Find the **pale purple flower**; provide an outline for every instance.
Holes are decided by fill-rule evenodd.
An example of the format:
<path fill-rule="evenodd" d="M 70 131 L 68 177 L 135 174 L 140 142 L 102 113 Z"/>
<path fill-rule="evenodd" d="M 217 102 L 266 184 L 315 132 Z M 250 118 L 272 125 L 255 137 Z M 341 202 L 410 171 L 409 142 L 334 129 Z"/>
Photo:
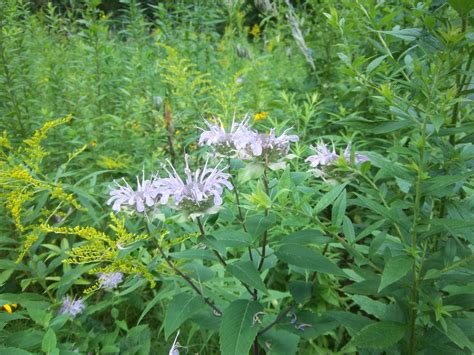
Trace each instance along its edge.
<path fill-rule="evenodd" d="M 175 338 L 171 348 L 169 352 L 169 355 L 179 355 L 179 351 L 178 348 L 181 347 L 178 341 L 179 333 L 180 335 L 180 330 L 178 330 L 178 331 Z"/>
<path fill-rule="evenodd" d="M 317 147 L 312 147 L 315 151 L 316 154 L 308 157 L 306 161 L 310 163 L 311 167 L 316 168 L 319 166 L 331 166 L 340 159 L 340 156 L 335 152 L 334 143 L 331 151 L 326 144 L 321 140 L 316 146 Z M 351 164 L 351 148 L 352 146 L 350 142 L 345 149 L 342 157 L 347 164 Z M 369 160 L 368 157 L 357 152 L 354 152 L 354 163 L 357 164 L 362 163 Z M 324 175 L 324 172 L 316 169 L 316 172 L 320 175 Z"/>
<path fill-rule="evenodd" d="M 333 162 L 337 160 L 339 157 L 335 150 L 335 149 L 333 144 L 332 152 L 322 140 L 314 147 L 312 147 L 315 151 L 316 154 L 308 157 L 305 161 L 309 162 L 312 167 L 316 167 L 320 165 L 324 166 L 329 165 Z"/>
<path fill-rule="evenodd" d="M 107 289 L 112 289 L 117 287 L 123 280 L 123 274 L 120 272 L 110 272 L 108 273 L 100 273 L 99 275 L 99 279 L 100 285 Z"/>
<path fill-rule="evenodd" d="M 158 177 L 154 177 L 150 180 L 144 178 L 143 175 L 141 182 L 137 176 L 137 187 L 135 191 L 123 178 L 124 185 L 121 185 L 116 182 L 115 183 L 117 187 L 109 192 L 111 196 L 107 202 L 108 205 L 112 204 L 112 209 L 117 212 L 121 210 L 134 210 L 140 213 L 145 212 L 146 207 L 151 207 L 156 204 L 159 192 L 154 186 L 154 182 Z"/>
<path fill-rule="evenodd" d="M 75 298 L 76 297 L 72 298 L 70 296 L 66 296 L 63 298 L 63 302 L 62 306 L 59 311 L 59 314 L 63 315 L 64 314 L 71 316 L 73 318 L 84 311 L 85 307 L 85 304 L 82 298 L 77 299 Z"/>
<path fill-rule="evenodd" d="M 369 160 L 369 158 L 368 157 L 357 152 L 355 152 L 354 155 L 354 162 L 357 164 L 362 163 Z M 350 163 L 351 161 L 351 150 L 352 144 L 350 141 L 344 152 L 344 158 L 346 162 Z"/>
<path fill-rule="evenodd" d="M 222 205 L 222 194 L 225 187 L 232 191 L 233 187 L 229 180 L 230 174 L 222 172 L 225 169 L 218 169 L 218 165 L 213 168 L 208 168 L 208 162 L 207 160 L 204 167 L 193 172 L 189 169 L 188 154 L 185 157 L 185 179 L 183 180 L 176 171 L 172 164 L 168 162 L 171 171 L 164 166 L 164 168 L 168 174 L 168 178 L 161 178 L 156 180 L 153 186 L 160 191 L 161 196 L 160 203 L 165 204 L 171 198 L 173 207 L 189 213 L 193 216 L 207 212 L 211 214 L 211 208 Z"/>
<path fill-rule="evenodd" d="M 228 133 L 226 130 L 223 123 L 220 118 L 214 118 L 214 122 L 210 121 L 205 122 L 209 129 L 207 130 L 202 129 L 203 131 L 200 136 L 198 143 L 200 145 L 206 145 L 212 147 L 218 155 L 229 156 L 237 155 L 248 146 L 255 142 L 258 135 L 258 133 L 252 130 L 248 124 L 250 117 L 246 117 L 243 121 L 237 123 L 233 120 Z"/>

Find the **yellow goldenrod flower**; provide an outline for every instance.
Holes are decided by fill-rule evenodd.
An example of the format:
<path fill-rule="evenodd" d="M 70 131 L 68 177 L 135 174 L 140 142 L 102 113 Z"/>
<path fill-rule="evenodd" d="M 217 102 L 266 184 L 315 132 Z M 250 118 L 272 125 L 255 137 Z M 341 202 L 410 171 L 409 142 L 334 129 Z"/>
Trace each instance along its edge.
<path fill-rule="evenodd" d="M 258 122 L 259 121 L 263 120 L 268 117 L 269 113 L 265 111 L 260 112 L 256 113 L 254 117 L 254 121 Z"/>

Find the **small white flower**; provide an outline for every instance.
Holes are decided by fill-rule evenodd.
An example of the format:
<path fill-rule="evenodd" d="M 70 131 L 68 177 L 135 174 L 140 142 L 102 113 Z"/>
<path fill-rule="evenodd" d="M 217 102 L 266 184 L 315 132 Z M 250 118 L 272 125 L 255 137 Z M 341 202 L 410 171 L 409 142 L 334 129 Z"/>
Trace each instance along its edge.
<path fill-rule="evenodd" d="M 63 298 L 63 302 L 62 306 L 59 311 L 59 314 L 66 314 L 72 317 L 73 318 L 84 311 L 85 307 L 85 304 L 82 298 L 77 299 L 75 298 L 76 297 L 72 298 L 70 296 L 66 296 Z"/>

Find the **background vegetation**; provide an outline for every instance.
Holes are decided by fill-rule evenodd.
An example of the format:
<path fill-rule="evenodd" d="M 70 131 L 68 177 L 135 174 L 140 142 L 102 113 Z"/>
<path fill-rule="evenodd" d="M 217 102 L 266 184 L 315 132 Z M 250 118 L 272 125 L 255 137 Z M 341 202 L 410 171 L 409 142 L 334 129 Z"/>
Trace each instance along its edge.
<path fill-rule="evenodd" d="M 218 115 L 228 124 L 235 117 L 266 112 L 267 117 L 254 123 L 260 130 L 292 128 L 301 139 L 291 150 L 297 156 L 284 171 L 270 176 L 272 218 L 266 220 L 270 247 L 278 251 L 295 244 L 302 247 L 293 255 L 272 254 L 271 271 L 263 273 L 266 291 L 259 301 L 264 310 L 262 329 L 279 318 L 279 323 L 257 341 L 260 351 L 275 354 L 362 353 L 468 354 L 474 352 L 473 162 L 473 61 L 472 0 L 397 1 L 347 0 L 268 1 L 256 0 L 136 2 L 64 1 L 57 2 L 6 0 L 0 2 L 0 255 L 0 304 L 19 304 L 15 313 L 0 312 L 0 351 L 11 354 L 80 352 L 137 354 L 168 353 L 178 326 L 182 353 L 219 354 L 221 321 L 191 297 L 191 288 L 172 275 L 147 241 L 133 251 L 135 260 L 124 283 L 116 291 L 99 290 L 87 296 L 85 313 L 73 320 L 57 314 L 64 295 L 80 295 L 97 281 L 92 264 L 64 263 L 73 248 L 85 245 L 84 235 L 54 233 L 44 225 L 60 227 L 93 227 L 95 231 L 110 231 L 110 207 L 105 204 L 112 181 L 125 176 L 129 182 L 142 172 L 153 173 L 166 158 L 181 166 L 185 150 L 193 156 L 193 165 L 203 161 L 204 149 L 196 145 L 204 119 Z M 247 292 L 241 283 L 220 265 L 209 264 L 198 237 L 169 249 L 176 261 L 224 307 Z M 351 141 L 371 159 L 360 167 L 342 167 L 330 181 L 314 177 L 304 161 L 320 138 L 341 148 Z M 213 234 L 236 223 L 237 207 L 230 193 L 225 209 L 205 222 Z M 340 274 L 294 260 L 307 252 L 322 254 L 344 271 Z M 264 212 L 258 200 L 243 199 L 246 221 Z M 189 222 L 166 226 L 172 237 L 199 231 Z M 294 328 L 292 318 L 282 313 L 289 305 L 298 322 L 311 325 L 302 331 Z M 247 196 L 259 189 L 258 177 L 241 187 Z M 132 233 L 144 233 L 138 221 L 130 218 L 125 225 Z M 176 315 L 183 300 L 196 302 L 185 316 Z M 235 245 L 222 245 L 230 259 L 242 257 Z"/>

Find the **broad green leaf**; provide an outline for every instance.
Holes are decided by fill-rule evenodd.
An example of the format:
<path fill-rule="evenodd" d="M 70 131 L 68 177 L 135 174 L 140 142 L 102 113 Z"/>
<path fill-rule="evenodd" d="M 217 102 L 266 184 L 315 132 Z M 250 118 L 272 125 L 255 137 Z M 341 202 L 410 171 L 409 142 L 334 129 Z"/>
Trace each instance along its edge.
<path fill-rule="evenodd" d="M 406 256 L 395 256 L 388 260 L 383 270 L 380 285 L 378 289 L 378 293 L 386 287 L 397 281 L 406 275 L 411 268 L 413 264 L 413 258 Z"/>
<path fill-rule="evenodd" d="M 223 313 L 219 331 L 220 341 L 220 350 L 223 355 L 239 355 L 248 354 L 251 346 L 255 338 L 258 331 L 258 322 L 254 322 L 255 315 L 263 310 L 263 308 L 257 301 L 244 300 L 240 299 L 233 302 L 230 305 Z"/>
<path fill-rule="evenodd" d="M 271 213 L 266 216 L 262 214 L 255 215 L 251 216 L 246 219 L 245 224 L 249 234 L 251 235 L 253 239 L 257 238 L 270 228 L 276 223 L 276 216 Z"/>
<path fill-rule="evenodd" d="M 227 270 L 238 279 L 244 283 L 252 287 L 265 293 L 269 293 L 268 292 L 265 285 L 261 278 L 259 273 L 257 269 L 252 261 L 240 261 L 234 264 L 230 264 L 227 266 Z"/>
<path fill-rule="evenodd" d="M 165 338 L 167 339 L 173 332 L 179 328 L 182 323 L 188 319 L 194 314 L 198 312 L 204 303 L 203 298 L 198 295 L 193 295 L 186 293 L 182 293 L 175 296 L 168 305 L 165 316 L 164 322 L 164 326 Z"/>
<path fill-rule="evenodd" d="M 387 311 L 387 304 L 379 301 L 374 300 L 368 297 L 360 295 L 355 295 L 351 297 L 354 302 L 365 312 L 376 317 L 381 320 L 384 320 L 385 315 Z"/>
<path fill-rule="evenodd" d="M 308 301 L 311 297 L 312 289 L 312 283 L 308 283 L 304 281 L 298 280 L 294 281 L 290 281 L 289 284 L 289 290 L 291 294 L 295 301 L 301 304 L 303 304 Z"/>
<path fill-rule="evenodd" d="M 332 240 L 328 237 L 325 237 L 320 230 L 310 229 L 305 229 L 290 234 L 282 238 L 281 243 L 284 244 L 310 244 L 321 245 L 326 243 Z"/>
<path fill-rule="evenodd" d="M 326 257 L 321 254 L 320 253 L 306 247 L 296 244 L 284 244 L 276 253 L 278 259 L 292 265 L 307 269 L 311 271 L 315 271 L 330 274 L 341 276 L 345 276 L 345 274 L 339 267 Z"/>
<path fill-rule="evenodd" d="M 215 239 L 222 244 L 227 247 L 244 247 L 249 246 L 252 242 L 251 236 L 243 231 L 237 230 L 228 229 L 224 228 L 212 233 Z"/>
<path fill-rule="evenodd" d="M 470 0 L 448 0 L 449 4 L 462 16 L 467 15 L 470 11 L 474 9 L 474 1 Z"/>
<path fill-rule="evenodd" d="M 282 330 L 271 329 L 270 331 L 266 332 L 263 336 L 259 337 L 259 342 L 262 347 L 267 350 L 267 354 L 278 355 L 293 355 L 297 353 L 298 344 L 300 340 L 300 337 L 288 331 Z"/>
<path fill-rule="evenodd" d="M 45 334 L 43 338 L 41 349 L 46 353 L 49 354 L 56 349 L 57 344 L 57 340 L 56 335 L 53 329 L 49 328 Z"/>
<path fill-rule="evenodd" d="M 447 326 L 447 330 L 443 332 L 450 340 L 462 349 L 466 348 L 473 352 L 474 352 L 474 345 L 459 326 L 454 323 L 451 319 L 445 317 L 445 321 Z"/>
<path fill-rule="evenodd" d="M 327 207 L 334 202 L 339 195 L 344 189 L 346 185 L 347 184 L 341 184 L 333 187 L 330 191 L 320 198 L 314 209 L 314 213 L 319 213 Z"/>
<path fill-rule="evenodd" d="M 358 334 L 354 336 L 349 345 L 351 345 L 363 348 L 379 348 L 377 349 L 387 348 L 395 344 L 403 338 L 408 325 L 400 323 L 387 321 L 376 322 L 363 328 Z"/>

